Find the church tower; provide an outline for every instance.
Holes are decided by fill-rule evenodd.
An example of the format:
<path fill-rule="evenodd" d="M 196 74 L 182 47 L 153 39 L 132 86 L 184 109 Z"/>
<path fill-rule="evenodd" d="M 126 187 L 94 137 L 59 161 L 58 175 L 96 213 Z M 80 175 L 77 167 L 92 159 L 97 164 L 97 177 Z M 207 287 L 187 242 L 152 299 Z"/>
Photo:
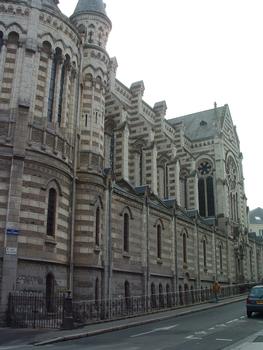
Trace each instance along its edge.
<path fill-rule="evenodd" d="M 107 16 L 105 9 L 105 5 L 102 0 L 79 0 L 71 19 L 78 31 L 82 40 L 80 90 L 80 132 L 78 154 L 76 200 L 76 216 L 74 254 L 74 293 L 85 298 L 86 292 L 85 285 L 102 286 L 105 278 L 105 254 L 106 248 L 105 225 L 106 209 L 104 167 L 104 135 L 105 113 L 105 97 L 108 80 L 108 71 L 110 60 L 106 50 L 106 46 L 111 27 L 111 22 Z M 96 294 L 103 298 L 104 287 L 97 287 Z"/>
<path fill-rule="evenodd" d="M 106 51 L 106 46 L 111 27 L 111 22 L 106 14 L 105 5 L 102 0 L 79 0 L 74 13 L 71 18 L 72 21 L 77 28 L 82 38 L 83 43 L 82 75 L 81 112 L 81 118 L 80 123 L 81 133 L 80 156 L 79 166 L 81 170 L 91 170 L 100 173 L 103 168 L 104 142 L 105 99 L 105 92 L 107 84 L 109 57 Z"/>

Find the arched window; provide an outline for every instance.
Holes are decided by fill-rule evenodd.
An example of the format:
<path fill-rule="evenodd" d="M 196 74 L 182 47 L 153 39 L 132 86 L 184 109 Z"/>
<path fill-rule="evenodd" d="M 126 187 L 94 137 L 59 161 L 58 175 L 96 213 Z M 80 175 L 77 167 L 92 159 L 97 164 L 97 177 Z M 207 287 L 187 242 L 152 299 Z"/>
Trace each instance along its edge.
<path fill-rule="evenodd" d="M 47 312 L 52 312 L 54 308 L 55 302 L 54 296 L 55 290 L 55 281 L 54 277 L 52 273 L 49 273 L 46 277 L 46 306 Z"/>
<path fill-rule="evenodd" d="M 129 252 L 129 216 L 126 212 L 124 215 L 123 232 L 123 246 L 124 252 Z"/>
<path fill-rule="evenodd" d="M 58 114 L 57 118 L 59 126 L 61 125 L 62 113 L 63 104 L 64 90 L 66 74 L 66 72 L 68 68 L 70 63 L 70 59 L 69 56 L 66 56 L 66 59 L 62 67 L 61 73 L 60 86 L 59 100 L 58 107 Z"/>
<path fill-rule="evenodd" d="M 49 191 L 48 197 L 48 201 L 47 220 L 47 235 L 52 236 L 56 235 L 55 234 L 56 213 L 57 203 L 57 193 L 55 189 L 53 188 L 52 187 Z"/>
<path fill-rule="evenodd" d="M 61 57 L 61 50 L 57 48 L 52 61 L 51 71 L 49 88 L 48 107 L 48 113 L 47 117 L 49 122 L 53 122 L 53 118 L 55 94 L 56 79 L 57 73 L 59 60 Z"/>
<path fill-rule="evenodd" d="M 100 208 L 98 207 L 96 211 L 96 219 L 95 230 L 96 228 L 95 235 L 95 245 L 98 246 L 100 245 Z"/>
<path fill-rule="evenodd" d="M 98 304 L 100 298 L 99 297 L 99 278 L 96 278 L 95 285 L 95 303 Z"/>
<path fill-rule="evenodd" d="M 216 216 L 215 215 L 214 192 L 214 188 L 212 172 L 212 165 L 209 161 L 205 160 L 199 162 L 198 167 L 199 180 L 198 181 L 199 208 L 199 212 L 201 216 L 206 217 Z"/>
<path fill-rule="evenodd" d="M 130 295 L 130 285 L 128 281 L 125 281 L 124 285 L 125 299 L 126 308 L 129 308 L 131 304 Z"/>
<path fill-rule="evenodd" d="M 1 52 L 4 41 L 3 40 L 3 32 L 0 31 L 0 54 Z"/>
<path fill-rule="evenodd" d="M 204 267 L 206 270 L 207 266 L 207 257 L 206 242 L 204 238 L 203 243 L 203 255 Z"/>
<path fill-rule="evenodd" d="M 162 231 L 160 223 L 158 226 L 157 224 L 157 258 L 161 259 L 162 257 Z"/>
<path fill-rule="evenodd" d="M 184 264 L 187 264 L 187 236 L 185 232 L 183 235 L 183 260 Z"/>
<path fill-rule="evenodd" d="M 155 285 L 153 282 L 151 285 L 151 307 L 154 308 L 156 307 L 156 296 Z"/>
<path fill-rule="evenodd" d="M 159 307 L 164 307 L 164 300 L 163 287 L 161 283 L 159 285 Z"/>
<path fill-rule="evenodd" d="M 171 305 L 172 296 L 170 290 L 170 286 L 167 282 L 166 287 L 166 294 L 167 302 L 167 306 L 170 307 Z"/>
<path fill-rule="evenodd" d="M 187 206 L 187 171 L 183 169 L 180 173 L 180 204 L 182 208 L 187 208 L 188 204 Z"/>

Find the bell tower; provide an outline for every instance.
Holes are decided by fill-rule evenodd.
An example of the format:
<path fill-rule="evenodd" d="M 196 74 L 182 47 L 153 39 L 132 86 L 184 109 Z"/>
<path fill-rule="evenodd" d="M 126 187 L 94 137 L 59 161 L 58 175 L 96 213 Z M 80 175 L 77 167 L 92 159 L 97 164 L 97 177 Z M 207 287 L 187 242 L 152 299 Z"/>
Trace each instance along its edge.
<path fill-rule="evenodd" d="M 111 22 L 107 16 L 104 4 L 102 0 L 79 0 L 73 15 L 71 16 L 71 20 L 77 28 L 82 38 L 83 51 L 82 54 L 82 76 L 81 107 L 80 130 L 81 128 L 80 158 L 79 167 L 81 171 L 90 171 L 100 173 L 103 168 L 104 160 L 104 132 L 105 110 L 105 94 L 108 81 L 108 68 L 110 61 L 109 57 L 106 51 L 106 46 L 109 34 L 111 30 Z"/>

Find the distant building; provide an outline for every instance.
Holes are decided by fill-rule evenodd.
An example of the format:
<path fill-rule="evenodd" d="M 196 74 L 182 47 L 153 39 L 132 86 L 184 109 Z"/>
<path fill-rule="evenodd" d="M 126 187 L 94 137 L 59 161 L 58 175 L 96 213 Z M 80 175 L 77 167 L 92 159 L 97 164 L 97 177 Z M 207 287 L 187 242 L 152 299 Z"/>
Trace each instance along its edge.
<path fill-rule="evenodd" d="M 91 299 L 112 298 L 120 296 L 153 295 L 178 291 L 209 288 L 216 278 L 222 285 L 263 279 L 263 244 L 248 236 L 248 220 L 240 144 L 228 105 L 218 107 L 178 118 L 166 119 L 166 101 L 157 102 L 152 108 L 143 100 L 145 86 L 142 81 L 126 86 L 116 78 L 117 60 L 109 57 L 106 46 L 112 25 L 102 0 L 79 0 L 73 15 L 69 18 L 63 15 L 57 5 L 59 0 L 0 0 L 0 300 L 3 312 L 6 308 L 8 293 L 14 290 L 39 292 L 51 296 L 72 289 L 74 298 Z M 134 45 L 130 54 L 144 54 L 134 52 Z"/>
<path fill-rule="evenodd" d="M 263 237 L 263 209 L 259 207 L 249 212 L 249 231 L 252 232 L 256 233 L 257 236 L 262 237 Z"/>

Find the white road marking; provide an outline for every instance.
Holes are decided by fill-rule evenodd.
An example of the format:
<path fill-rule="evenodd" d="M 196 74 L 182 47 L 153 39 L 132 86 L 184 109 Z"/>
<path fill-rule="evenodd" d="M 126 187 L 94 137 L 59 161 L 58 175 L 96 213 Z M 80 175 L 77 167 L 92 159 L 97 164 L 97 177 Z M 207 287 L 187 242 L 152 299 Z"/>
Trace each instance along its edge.
<path fill-rule="evenodd" d="M 215 330 L 215 327 L 212 327 L 208 329 L 208 330 L 212 331 L 210 330 Z"/>
<path fill-rule="evenodd" d="M 0 346 L 0 350 L 6 350 L 17 349 L 27 345 L 26 343 L 25 345 L 21 345 L 11 346 Z"/>
<path fill-rule="evenodd" d="M 231 342 L 234 340 L 230 339 L 225 339 L 217 338 L 216 341 L 220 341 Z"/>
<path fill-rule="evenodd" d="M 238 320 L 239 319 L 236 319 L 226 322 L 226 324 L 230 324 L 234 322 L 237 322 Z"/>
<path fill-rule="evenodd" d="M 194 333 L 196 334 L 194 335 L 205 335 L 208 333 L 205 331 L 199 331 Z"/>
<path fill-rule="evenodd" d="M 191 335 L 189 336 L 188 336 L 184 339 L 195 340 L 202 340 L 202 338 L 198 337 L 194 336 L 196 335 Z"/>
<path fill-rule="evenodd" d="M 160 331 L 167 331 L 172 329 L 178 326 L 177 324 L 175 325 L 159 328 L 157 328 L 150 331 L 141 333 L 134 335 L 130 336 L 130 338 L 138 337 L 141 336 L 149 334 Z"/>
<path fill-rule="evenodd" d="M 217 327 L 228 327 L 224 324 L 219 324 L 217 325 L 215 326 Z"/>
<path fill-rule="evenodd" d="M 245 316 L 241 316 L 240 319 L 245 319 Z"/>

